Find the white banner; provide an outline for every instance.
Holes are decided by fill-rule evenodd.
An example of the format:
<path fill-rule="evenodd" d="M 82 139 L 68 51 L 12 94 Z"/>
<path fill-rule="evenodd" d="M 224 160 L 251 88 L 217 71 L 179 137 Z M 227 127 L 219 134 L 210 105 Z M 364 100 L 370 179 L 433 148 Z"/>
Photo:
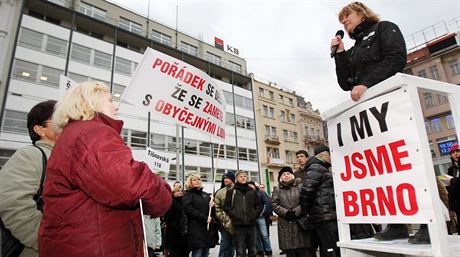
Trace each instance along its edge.
<path fill-rule="evenodd" d="M 67 77 L 62 74 L 60 75 L 59 90 L 59 95 L 60 99 L 64 95 L 67 90 L 78 83 L 71 79 Z"/>
<path fill-rule="evenodd" d="M 148 164 L 149 168 L 153 171 L 155 172 L 159 171 L 167 173 L 169 173 L 170 167 L 170 163 L 171 159 L 175 157 L 175 154 L 171 154 L 162 152 L 149 147 L 148 147 L 144 150 L 132 150 L 133 155 L 134 159 L 142 161 Z"/>
<path fill-rule="evenodd" d="M 334 176 L 334 186 L 337 197 L 337 216 L 341 223 L 429 223 L 435 219 L 431 204 L 431 196 L 429 192 L 425 166 L 418 133 L 425 133 L 425 128 L 416 126 L 414 110 L 407 92 L 400 89 L 362 103 L 354 107 L 328 122 L 328 128 L 332 158 L 332 168 Z"/>
<path fill-rule="evenodd" d="M 124 100 L 134 105 L 142 107 L 153 114 L 167 119 L 177 124 L 200 131 L 221 142 L 225 141 L 225 113 L 225 100 L 223 92 L 214 80 L 205 73 L 189 64 L 149 48 L 148 48 L 145 53 L 143 58 L 122 98 Z"/>

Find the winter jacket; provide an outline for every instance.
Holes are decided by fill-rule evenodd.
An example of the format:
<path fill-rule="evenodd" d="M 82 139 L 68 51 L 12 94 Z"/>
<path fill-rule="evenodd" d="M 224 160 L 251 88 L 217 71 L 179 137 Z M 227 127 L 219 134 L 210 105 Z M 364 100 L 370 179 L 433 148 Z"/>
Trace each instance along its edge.
<path fill-rule="evenodd" d="M 187 248 L 187 240 L 186 235 L 188 231 L 188 219 L 184 219 L 182 215 L 186 215 L 182 205 L 182 197 L 174 197 L 173 202 L 171 207 L 168 211 L 165 216 L 166 228 L 166 235 L 165 246 L 167 249 L 176 248 L 183 248 L 181 247 Z M 183 224 L 185 221 L 187 224 Z"/>
<path fill-rule="evenodd" d="M 256 191 L 258 198 L 258 199 L 262 206 L 262 210 L 260 214 L 260 217 L 263 217 L 270 216 L 272 213 L 273 212 L 271 204 L 268 197 L 268 194 L 258 189 Z"/>
<path fill-rule="evenodd" d="M 303 213 L 309 215 L 309 221 L 314 224 L 324 221 L 332 220 L 336 220 L 336 208 L 334 195 L 333 178 L 332 174 L 328 168 L 328 164 L 320 160 L 316 157 L 312 157 L 307 161 L 306 168 L 307 172 L 302 186 L 300 200 L 301 206 Z"/>
<path fill-rule="evenodd" d="M 38 243 L 37 239 L 38 231 L 42 214 L 37 208 L 33 197 L 37 192 L 42 174 L 42 153 L 34 146 L 30 145 L 18 149 L 10 158 L 0 171 L 0 216 L 6 228 L 11 231 L 13 236 L 19 240 L 25 247 L 19 257 L 38 257 Z M 40 140 L 35 143 L 39 147 L 49 156 L 53 146 L 45 143 Z"/>
<path fill-rule="evenodd" d="M 182 202 L 183 206 L 188 218 L 189 224 L 189 228 L 187 236 L 187 244 L 189 250 L 193 250 L 203 248 L 211 248 L 215 247 L 217 240 L 217 235 L 216 237 L 217 229 L 215 226 L 215 222 L 211 222 L 209 232 L 207 229 L 207 222 L 209 211 L 209 203 L 211 199 L 210 194 L 207 193 L 201 190 L 203 189 L 192 188 L 192 189 L 187 190 L 183 197 Z"/>
<path fill-rule="evenodd" d="M 295 171 L 294 170 L 294 174 L 295 178 L 299 178 L 302 184 L 303 179 L 304 181 L 305 176 L 305 172 L 304 168 L 300 167 Z"/>
<path fill-rule="evenodd" d="M 452 164 L 448 169 L 448 175 L 452 176 L 453 177 L 450 183 L 450 186 L 447 186 L 446 188 L 448 192 L 449 202 L 449 208 L 454 211 L 458 213 L 460 213 L 460 183 L 459 170 L 458 163 L 456 163 L 451 157 L 452 163 Z"/>
<path fill-rule="evenodd" d="M 226 194 L 227 190 L 233 188 L 233 186 L 228 186 L 230 187 L 224 187 L 220 189 L 216 192 L 214 200 L 215 204 L 216 216 L 222 226 L 218 229 L 225 229 L 231 233 L 233 233 L 233 230 L 231 220 L 229 216 L 225 213 L 223 208 L 224 206 Z"/>
<path fill-rule="evenodd" d="M 247 183 L 245 184 L 236 183 L 233 189 L 227 190 L 225 200 L 224 207 L 224 211 L 228 214 L 231 219 L 232 224 L 235 226 L 256 226 L 256 220 L 259 216 L 262 211 L 262 206 L 259 201 L 256 191 L 249 187 Z"/>
<path fill-rule="evenodd" d="M 301 217 L 302 213 L 300 203 L 300 195 L 302 184 L 300 179 L 296 178 L 291 184 L 286 184 L 280 181 L 279 187 L 275 188 L 272 194 L 272 203 L 273 209 L 278 216 L 278 240 L 280 249 L 292 249 L 313 247 L 312 242 L 313 237 L 312 232 L 303 230 L 297 220 L 289 221 L 286 218 L 287 211 L 294 211 L 297 217 Z"/>
<path fill-rule="evenodd" d="M 407 61 L 407 55 L 405 43 L 403 36 L 397 25 L 387 21 L 382 21 L 378 23 L 372 23 L 366 20 L 356 27 L 354 33 L 350 33 L 350 37 L 355 40 L 355 45 L 348 50 L 335 55 L 336 71 L 338 82 L 341 88 L 346 91 L 350 91 L 356 85 L 363 85 L 369 88 L 403 70 Z"/>
<path fill-rule="evenodd" d="M 144 213 L 156 217 L 162 216 L 170 207 L 172 195 L 169 185 L 161 178 L 153 173 L 146 164 L 134 160 L 130 149 L 125 144 L 120 135 L 123 122 L 109 117 L 103 114 L 98 114 L 92 120 L 84 121 L 72 121 L 64 128 L 48 162 L 46 179 L 44 189 L 44 214 L 39 231 L 39 248 L 40 256 L 93 257 L 99 256 L 110 257 L 114 256 L 135 257 L 143 256 L 143 230 L 138 199 L 142 199 Z"/>

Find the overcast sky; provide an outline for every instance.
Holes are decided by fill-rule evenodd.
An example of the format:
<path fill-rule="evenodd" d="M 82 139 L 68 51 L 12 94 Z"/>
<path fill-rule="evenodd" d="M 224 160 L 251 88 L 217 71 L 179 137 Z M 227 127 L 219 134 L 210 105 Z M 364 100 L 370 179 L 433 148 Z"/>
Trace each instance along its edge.
<path fill-rule="evenodd" d="M 215 36 L 223 39 L 225 44 L 239 49 L 239 56 L 247 61 L 248 73 L 254 73 L 257 78 L 276 83 L 280 86 L 294 90 L 313 104 L 313 108 L 324 112 L 349 98 L 349 92 L 342 91 L 336 81 L 334 61 L 329 56 L 330 51 L 329 47 L 330 41 L 338 29 L 343 29 L 337 18 L 338 11 L 351 1 L 311 0 L 284 1 L 258 0 L 235 0 L 229 1 L 211 0 L 169 1 L 150 0 L 150 18 L 174 28 L 176 23 L 176 6 L 179 5 L 178 26 L 179 30 L 189 35 L 200 38 L 213 45 Z M 449 32 L 456 32 L 460 30 L 460 0 L 380 0 L 378 1 L 362 1 L 381 16 L 381 20 L 388 20 L 396 23 L 404 34 L 408 48 L 414 45 L 411 35 L 436 24 L 436 33 L 440 35 Z M 110 0 L 147 16 L 148 0 Z M 415 44 L 424 42 L 422 32 L 415 35 Z M 425 29 L 427 39 L 435 37 L 432 29 Z M 345 45 L 347 49 L 353 44 L 346 34 Z"/>

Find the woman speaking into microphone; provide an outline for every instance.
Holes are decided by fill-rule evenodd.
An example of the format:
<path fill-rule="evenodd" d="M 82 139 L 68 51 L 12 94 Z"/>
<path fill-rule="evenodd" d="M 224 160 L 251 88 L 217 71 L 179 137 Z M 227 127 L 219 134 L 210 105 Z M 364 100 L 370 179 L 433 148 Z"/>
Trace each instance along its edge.
<path fill-rule="evenodd" d="M 346 91 L 351 91 L 351 97 L 354 101 L 358 101 L 367 89 L 403 70 L 407 59 L 407 53 L 404 39 L 397 25 L 388 21 L 380 21 L 379 16 L 363 4 L 359 2 L 353 2 L 342 8 L 339 14 L 339 21 L 344 27 L 350 38 L 355 40 L 355 45 L 346 51 L 340 33 L 339 33 L 331 40 L 331 48 L 336 48 L 335 54 L 331 54 L 335 59 L 337 79 L 341 88 Z"/>

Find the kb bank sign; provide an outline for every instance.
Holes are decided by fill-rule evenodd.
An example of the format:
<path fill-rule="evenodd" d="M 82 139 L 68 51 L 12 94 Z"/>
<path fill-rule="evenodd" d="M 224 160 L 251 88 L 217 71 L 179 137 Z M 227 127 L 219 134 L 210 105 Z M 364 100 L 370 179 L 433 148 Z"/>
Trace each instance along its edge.
<path fill-rule="evenodd" d="M 215 37 L 215 47 L 219 49 L 224 50 L 224 43 L 222 39 Z M 238 49 L 233 47 L 229 45 L 227 45 L 227 47 L 226 51 L 232 53 L 236 55 L 239 55 L 239 51 Z"/>

